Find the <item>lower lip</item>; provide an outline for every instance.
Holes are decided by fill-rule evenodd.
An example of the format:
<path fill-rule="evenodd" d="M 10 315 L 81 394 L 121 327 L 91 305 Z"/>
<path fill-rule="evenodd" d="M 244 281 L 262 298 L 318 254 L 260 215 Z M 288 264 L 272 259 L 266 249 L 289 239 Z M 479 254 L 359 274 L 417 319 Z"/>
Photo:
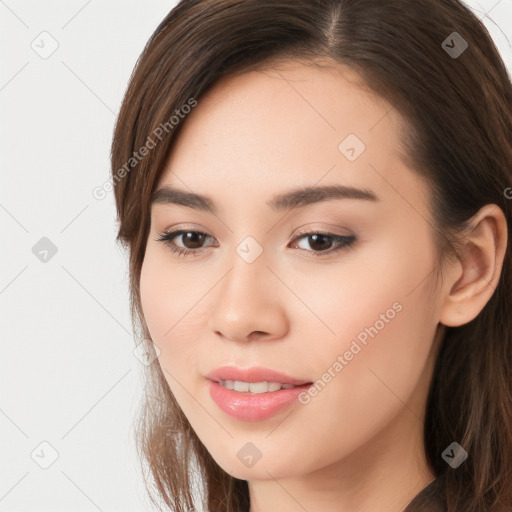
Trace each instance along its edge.
<path fill-rule="evenodd" d="M 307 384 L 288 389 L 282 389 L 278 391 L 258 394 L 243 393 L 228 389 L 214 381 L 209 381 L 209 389 L 210 395 L 222 411 L 231 416 L 240 420 L 247 421 L 262 421 L 280 412 L 297 401 L 299 395 L 308 389 L 312 384 Z"/>

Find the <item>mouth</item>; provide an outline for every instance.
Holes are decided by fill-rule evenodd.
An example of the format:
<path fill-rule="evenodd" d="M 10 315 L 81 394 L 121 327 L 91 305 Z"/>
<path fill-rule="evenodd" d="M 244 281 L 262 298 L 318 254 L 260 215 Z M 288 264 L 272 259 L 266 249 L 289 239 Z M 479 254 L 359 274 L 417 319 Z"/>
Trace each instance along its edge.
<path fill-rule="evenodd" d="M 257 366 L 249 368 L 240 368 L 233 366 L 223 366 L 212 371 L 204 377 L 215 382 L 227 389 L 236 391 L 242 393 L 250 393 L 257 394 L 275 392 L 284 389 L 290 389 L 312 384 L 311 380 L 297 378 L 269 368 Z"/>
<path fill-rule="evenodd" d="M 300 395 L 306 392 L 312 383 L 293 385 L 288 383 L 270 382 L 264 381 L 258 382 L 236 381 L 219 379 L 221 380 L 208 380 L 208 389 L 211 398 L 224 413 L 238 420 L 247 422 L 262 421 L 266 420 L 290 407 L 300 401 Z"/>
<path fill-rule="evenodd" d="M 218 380 L 217 383 L 226 389 L 245 394 L 260 394 L 271 393 L 279 391 L 282 389 L 305 388 L 310 386 L 313 382 L 308 382 L 304 384 L 296 385 L 288 383 L 274 382 L 263 381 L 261 382 L 250 382 L 235 380 Z"/>

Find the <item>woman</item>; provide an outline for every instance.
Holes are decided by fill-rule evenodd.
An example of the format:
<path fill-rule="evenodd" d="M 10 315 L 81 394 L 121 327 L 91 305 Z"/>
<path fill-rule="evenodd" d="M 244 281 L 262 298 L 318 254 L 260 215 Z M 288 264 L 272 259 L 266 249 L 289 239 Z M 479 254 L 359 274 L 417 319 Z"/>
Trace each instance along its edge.
<path fill-rule="evenodd" d="M 512 223 L 512 87 L 505 67 L 483 24 L 460 1 L 421 0 L 187 0 L 172 10 L 152 35 L 134 70 L 117 122 L 112 147 L 112 169 L 119 223 L 118 239 L 129 250 L 132 317 L 139 336 L 149 344 L 147 398 L 139 426 L 140 449 L 161 500 L 172 510 L 248 511 L 433 511 L 464 512 L 512 510 L 512 395 L 511 250 L 507 243 Z"/>

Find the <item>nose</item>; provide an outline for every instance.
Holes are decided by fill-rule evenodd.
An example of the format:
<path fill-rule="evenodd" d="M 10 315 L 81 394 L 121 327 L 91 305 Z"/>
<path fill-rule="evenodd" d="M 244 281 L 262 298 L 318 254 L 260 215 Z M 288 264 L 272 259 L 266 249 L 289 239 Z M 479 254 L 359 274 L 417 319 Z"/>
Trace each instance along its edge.
<path fill-rule="evenodd" d="M 208 328 L 218 336 L 234 341 L 249 341 L 263 338 L 268 339 L 279 339 L 285 335 L 289 326 L 284 302 L 286 298 L 286 289 L 273 272 L 267 266 L 266 260 L 262 255 L 250 264 L 245 261 L 236 254 L 232 266 L 216 288 L 216 294 L 213 298 L 214 304 L 211 316 L 208 321 Z"/>

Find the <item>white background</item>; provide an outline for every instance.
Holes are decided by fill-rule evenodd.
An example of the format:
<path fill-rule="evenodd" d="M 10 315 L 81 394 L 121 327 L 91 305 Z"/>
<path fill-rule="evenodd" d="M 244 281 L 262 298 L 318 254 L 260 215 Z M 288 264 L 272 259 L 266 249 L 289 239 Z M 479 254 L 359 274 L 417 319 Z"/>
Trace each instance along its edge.
<path fill-rule="evenodd" d="M 151 511 L 144 489 L 132 437 L 132 424 L 141 394 L 142 363 L 136 357 L 129 313 L 127 257 L 115 243 L 116 225 L 112 191 L 102 201 L 93 197 L 92 190 L 109 179 L 109 153 L 114 123 L 131 71 L 149 36 L 177 1 L 153 0 L 149 2 L 103 0 L 33 1 L 0 0 L 0 133 L 1 149 L 0 218 L 1 234 L 0 299 L 1 322 L 0 389 L 0 512 L 120 511 L 129 512 Z M 512 0 L 492 0 L 468 3 L 486 24 L 510 72 L 512 67 Z M 31 250 L 45 236 L 57 247 L 57 253 L 42 263 Z M 59 44 L 57 50 L 44 60 L 30 45 L 49 50 L 52 44 Z M 54 449 L 59 457 L 45 470 L 40 465 L 51 462 Z M 46 440 L 53 448 L 39 444 Z"/>

